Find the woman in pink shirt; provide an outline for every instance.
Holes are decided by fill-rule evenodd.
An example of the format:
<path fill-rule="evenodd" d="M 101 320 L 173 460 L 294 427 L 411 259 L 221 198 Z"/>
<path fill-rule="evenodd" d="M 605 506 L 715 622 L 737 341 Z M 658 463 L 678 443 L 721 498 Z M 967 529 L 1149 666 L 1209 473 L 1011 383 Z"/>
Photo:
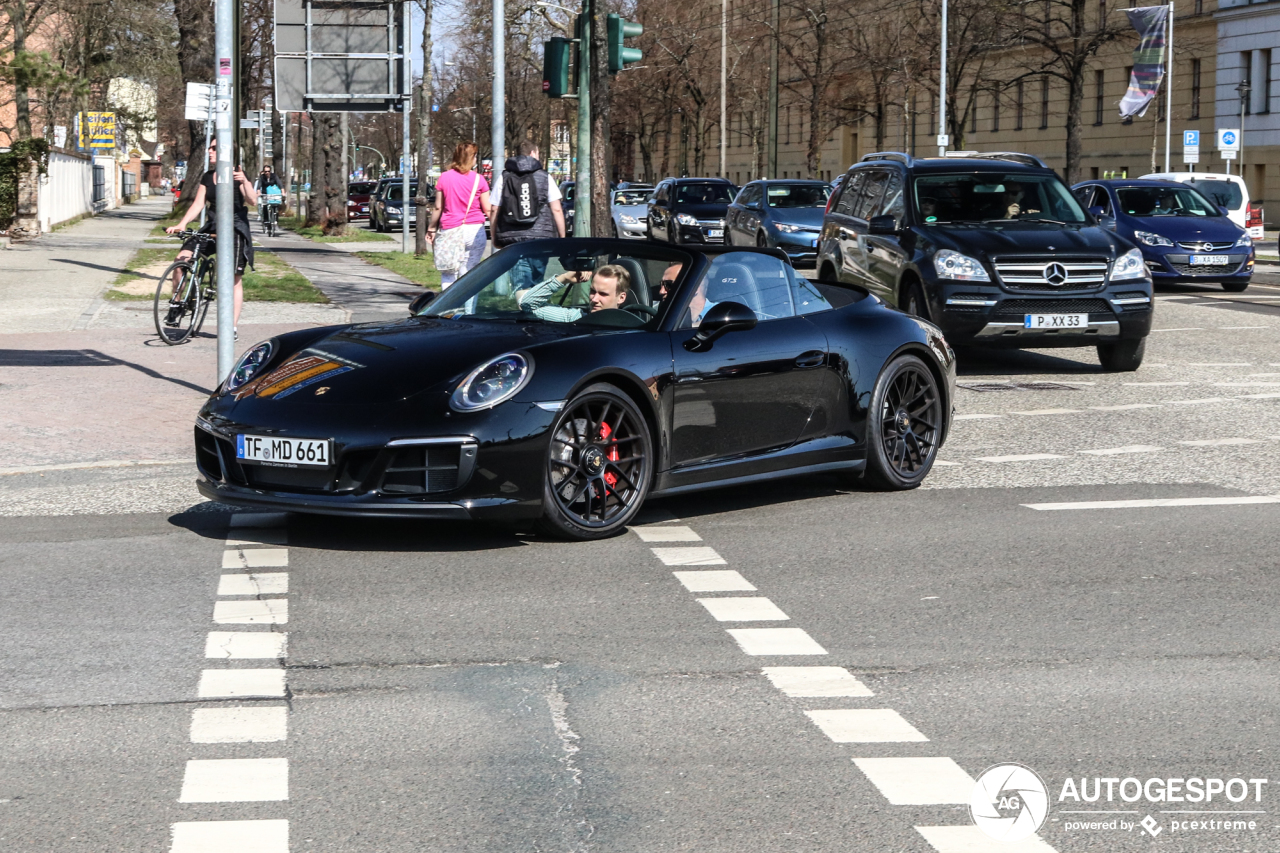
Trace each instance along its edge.
<path fill-rule="evenodd" d="M 465 250 L 459 266 L 454 269 L 440 269 L 442 288 L 447 288 L 460 276 L 480 262 L 487 242 L 483 226 L 490 214 L 489 185 L 475 170 L 478 149 L 474 142 L 462 142 L 455 147 L 450 168 L 443 173 L 437 182 L 434 203 L 427 231 L 428 239 L 435 247 L 437 236 L 460 227 Z"/>

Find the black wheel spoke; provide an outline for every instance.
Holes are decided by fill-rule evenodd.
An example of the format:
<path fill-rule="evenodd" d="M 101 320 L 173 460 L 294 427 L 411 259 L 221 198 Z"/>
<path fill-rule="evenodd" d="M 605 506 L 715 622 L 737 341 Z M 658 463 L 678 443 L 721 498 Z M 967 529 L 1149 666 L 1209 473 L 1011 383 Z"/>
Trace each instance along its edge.
<path fill-rule="evenodd" d="M 578 525 L 588 528 L 609 528 L 631 512 L 644 493 L 642 486 L 648 475 L 648 453 L 644 448 L 644 425 L 624 401 L 611 394 L 589 394 L 567 407 L 552 435 L 548 459 L 549 494 L 562 512 Z"/>

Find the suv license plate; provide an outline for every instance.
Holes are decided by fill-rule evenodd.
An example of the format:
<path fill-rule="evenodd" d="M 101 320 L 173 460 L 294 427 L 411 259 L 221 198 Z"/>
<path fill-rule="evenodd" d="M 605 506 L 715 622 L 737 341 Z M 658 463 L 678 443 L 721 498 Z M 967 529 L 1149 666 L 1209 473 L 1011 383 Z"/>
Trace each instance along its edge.
<path fill-rule="evenodd" d="M 709 238 L 723 238 L 724 233 L 723 229 L 708 229 L 707 234 Z"/>
<path fill-rule="evenodd" d="M 1088 326 L 1088 314 L 1026 314 L 1024 318 L 1024 327 L 1030 329 L 1084 328 Z"/>
<path fill-rule="evenodd" d="M 1225 255 L 1201 255 L 1192 254 L 1189 259 L 1189 264 L 1194 265 L 1224 266 L 1229 264 L 1229 258 Z"/>
<path fill-rule="evenodd" d="M 325 468 L 330 466 L 332 461 L 331 440 L 296 439 L 242 434 L 236 436 L 236 458 L 242 462 L 282 467 L 302 467 Z"/>

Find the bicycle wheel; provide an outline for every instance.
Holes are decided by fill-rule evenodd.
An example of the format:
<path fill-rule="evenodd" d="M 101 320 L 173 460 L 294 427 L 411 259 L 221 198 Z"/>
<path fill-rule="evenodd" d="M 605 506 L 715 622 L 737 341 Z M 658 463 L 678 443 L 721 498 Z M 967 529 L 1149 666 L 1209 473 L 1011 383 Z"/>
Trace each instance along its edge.
<path fill-rule="evenodd" d="M 198 286 L 196 290 L 197 300 L 194 322 L 192 328 L 192 336 L 199 333 L 205 320 L 210 303 L 216 290 L 216 283 L 214 279 L 214 271 L 211 264 L 206 263 L 200 271 Z"/>
<path fill-rule="evenodd" d="M 170 345 L 182 344 L 191 336 L 198 306 L 198 293 L 190 261 L 176 261 L 165 270 L 159 279 L 153 300 L 153 314 L 156 331 L 161 340 Z M 171 299 L 168 292 L 175 274 L 179 272 L 179 280 Z"/>

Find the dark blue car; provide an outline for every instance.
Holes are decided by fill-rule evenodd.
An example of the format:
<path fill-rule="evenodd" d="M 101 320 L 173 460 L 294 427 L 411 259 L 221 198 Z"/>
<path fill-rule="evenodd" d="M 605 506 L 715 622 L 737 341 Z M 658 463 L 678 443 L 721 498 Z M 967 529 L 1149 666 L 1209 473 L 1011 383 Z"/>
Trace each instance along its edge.
<path fill-rule="evenodd" d="M 831 192 L 830 185 L 822 181 L 796 180 L 760 180 L 745 185 L 728 209 L 726 217 L 726 238 L 730 245 L 778 248 L 784 251 L 796 266 L 816 264 L 818 238 L 822 228 L 824 211 Z"/>
<path fill-rule="evenodd" d="M 1114 218 L 1116 234 L 1130 240 L 1141 249 L 1154 283 L 1220 283 L 1225 291 L 1240 292 L 1247 288 L 1254 268 L 1255 256 L 1251 238 L 1216 205 L 1200 192 L 1182 183 L 1157 180 L 1100 180 L 1083 182 L 1072 188 L 1077 199 L 1096 216 Z"/>

